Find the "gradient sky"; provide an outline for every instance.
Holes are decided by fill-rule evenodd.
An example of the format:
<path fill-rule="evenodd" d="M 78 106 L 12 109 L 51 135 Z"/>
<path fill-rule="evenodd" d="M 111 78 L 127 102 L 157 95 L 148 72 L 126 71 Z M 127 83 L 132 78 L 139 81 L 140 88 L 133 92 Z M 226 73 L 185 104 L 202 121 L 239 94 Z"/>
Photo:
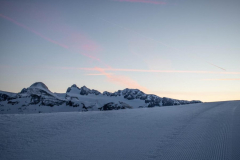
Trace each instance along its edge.
<path fill-rule="evenodd" d="M 149 94 L 155 94 L 161 97 L 168 97 L 177 99 L 211 101 L 240 100 L 240 0 L 202 0 L 198 1 L 188 0 L 73 0 L 20 0 L 0 0 L 0 90 L 6 91 L 17 92 L 35 82 L 42 81 L 54 92 L 65 92 L 70 85 L 76 84 L 80 87 L 84 85 L 92 89 L 96 89 L 102 92 L 106 90 L 111 92 L 126 88 L 137 88 Z"/>

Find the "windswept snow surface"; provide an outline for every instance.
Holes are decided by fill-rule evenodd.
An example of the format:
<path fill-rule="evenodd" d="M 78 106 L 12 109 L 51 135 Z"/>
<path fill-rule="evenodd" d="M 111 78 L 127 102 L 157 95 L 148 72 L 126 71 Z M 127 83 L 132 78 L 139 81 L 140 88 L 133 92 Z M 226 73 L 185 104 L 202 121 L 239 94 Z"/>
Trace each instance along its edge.
<path fill-rule="evenodd" d="M 125 159 L 142 160 L 150 159 L 175 160 L 192 160 L 196 159 L 203 160 L 209 159 L 214 160 L 240 160 L 240 101 L 229 101 L 227 102 L 220 102 L 161 107 L 130 110 L 124 110 L 100 112 L 95 111 L 91 112 L 67 112 L 36 114 L 4 114 L 0 115 L 0 160 L 11 159 L 37 160 L 48 159 L 55 159 L 60 160 L 65 159 L 100 160 Z"/>

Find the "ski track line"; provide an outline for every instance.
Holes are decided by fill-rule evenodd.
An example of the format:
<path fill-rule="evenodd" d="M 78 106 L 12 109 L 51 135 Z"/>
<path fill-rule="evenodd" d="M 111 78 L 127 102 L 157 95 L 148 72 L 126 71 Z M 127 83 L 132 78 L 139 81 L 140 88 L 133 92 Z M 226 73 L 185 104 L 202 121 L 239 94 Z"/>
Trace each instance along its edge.
<path fill-rule="evenodd" d="M 203 113 L 208 111 L 222 104 L 220 103 L 215 104 L 215 105 L 210 107 L 204 106 L 199 110 L 201 111 L 196 110 L 198 111 L 192 115 L 188 117 L 187 118 L 185 123 L 183 124 L 179 123 L 180 126 L 176 127 L 170 135 L 165 135 L 166 138 L 162 138 L 165 140 L 159 142 L 158 147 L 157 145 L 157 150 L 151 153 L 148 157 L 148 158 L 152 159 L 161 158 L 164 153 L 162 152 L 161 151 L 168 147 L 172 146 L 175 142 L 176 144 L 175 140 L 183 133 L 186 128 L 186 127 L 190 125 L 189 123 L 194 119 L 196 118 Z M 173 153 L 170 154 L 174 154 L 174 151 Z"/>
<path fill-rule="evenodd" d="M 214 106 L 210 107 L 205 110 L 199 112 L 190 118 L 186 124 L 176 129 L 176 132 L 173 132 L 172 134 L 165 143 L 159 142 L 160 143 L 158 147 L 155 152 L 151 154 L 152 155 L 147 158 L 152 159 L 174 159 L 178 160 L 183 159 L 200 159 L 198 160 L 207 159 L 211 159 L 221 160 L 234 159 L 238 160 L 239 159 L 239 151 L 235 151 L 237 146 L 240 147 L 238 142 L 234 148 L 235 149 L 234 153 L 238 153 L 238 154 L 231 158 L 232 145 L 231 141 L 235 139 L 235 137 L 232 137 L 233 123 L 240 121 L 232 120 L 232 117 L 239 117 L 240 114 L 233 116 L 233 111 L 236 109 L 236 106 L 231 106 L 235 103 L 231 102 L 226 102 L 224 103 L 220 103 Z M 214 113 L 214 118 L 210 117 Z M 197 126 L 197 124 L 202 124 L 202 126 Z"/>
<path fill-rule="evenodd" d="M 232 120 L 233 118 L 233 127 L 234 129 L 232 133 L 232 151 L 231 149 L 232 153 L 232 159 L 237 159 L 235 160 L 239 159 L 238 160 L 240 159 L 240 103 L 239 105 L 235 107 L 232 113 L 233 115 Z"/>

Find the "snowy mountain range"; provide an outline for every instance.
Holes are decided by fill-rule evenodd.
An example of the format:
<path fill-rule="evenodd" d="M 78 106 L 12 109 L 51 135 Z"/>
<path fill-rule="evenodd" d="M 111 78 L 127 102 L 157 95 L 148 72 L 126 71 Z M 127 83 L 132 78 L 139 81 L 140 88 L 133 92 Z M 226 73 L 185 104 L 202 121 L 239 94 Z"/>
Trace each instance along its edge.
<path fill-rule="evenodd" d="M 27 88 L 23 88 L 20 93 L 13 93 L 2 91 L 0 91 L 0 113 L 39 113 L 60 112 L 79 111 L 116 110 L 121 109 L 142 108 L 162 106 L 183 105 L 188 104 L 199 103 L 203 102 L 196 100 L 190 101 L 173 99 L 164 97 L 163 98 L 152 94 L 147 94 L 137 89 L 129 89 L 119 90 L 113 93 L 106 91 L 102 93 L 96 90 L 87 88 L 86 86 L 79 88 L 75 84 L 67 89 L 66 93 L 52 93 L 44 83 L 40 82 L 36 82 Z"/>

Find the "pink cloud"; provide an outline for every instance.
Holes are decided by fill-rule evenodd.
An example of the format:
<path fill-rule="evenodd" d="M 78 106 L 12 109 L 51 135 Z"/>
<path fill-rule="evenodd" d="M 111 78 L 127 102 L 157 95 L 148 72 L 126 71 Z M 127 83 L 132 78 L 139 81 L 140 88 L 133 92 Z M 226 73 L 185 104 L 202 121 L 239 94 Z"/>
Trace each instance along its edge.
<path fill-rule="evenodd" d="M 222 72 L 206 71 L 193 71 L 177 70 L 151 70 L 135 69 L 127 69 L 111 68 L 100 68 L 105 71 L 109 71 L 126 72 L 138 72 L 155 73 L 191 73 L 208 74 L 240 74 L 240 72 Z M 97 69 L 95 68 L 77 68 L 81 70 L 96 71 Z"/>
<path fill-rule="evenodd" d="M 106 71 L 117 72 L 132 72 L 149 73 L 181 73 L 198 74 L 218 74 L 235 75 L 240 75 L 240 72 L 230 72 L 226 71 L 222 72 L 212 71 L 195 71 L 177 70 L 153 70 L 135 69 L 130 69 L 112 68 L 102 68 L 98 67 L 92 68 L 86 68 L 68 67 L 47 67 L 50 69 L 57 69 L 74 70 L 92 71 L 99 71 L 100 68 L 102 72 L 103 71 L 106 72 Z M 114 74 L 112 73 L 107 73 L 110 74 Z M 234 80 L 233 78 L 232 80 Z M 235 80 L 237 80 L 236 78 Z"/>
<path fill-rule="evenodd" d="M 36 35 L 37 35 L 46 40 L 50 42 L 58 45 L 64 48 L 68 48 L 68 46 L 60 43 L 49 38 L 36 31 L 31 28 L 28 27 L 23 24 L 20 23 L 12 19 L 11 18 L 4 15 L 0 14 L 0 18 L 1 17 L 19 26 L 35 34 Z"/>
<path fill-rule="evenodd" d="M 136 69 L 128 69 L 114 68 L 97 68 L 99 67 L 91 68 L 83 68 L 67 67 L 59 67 L 59 69 L 73 69 L 77 70 L 92 71 L 99 71 L 99 69 L 100 69 L 105 72 L 105 71 L 120 72 L 138 72 L 142 73 L 140 72 L 147 73 L 180 73 L 203 74 L 229 74 L 236 75 L 240 74 L 240 72 L 229 72 L 225 71 L 223 72 L 207 71 L 194 71 L 178 70 L 152 70 Z"/>
<path fill-rule="evenodd" d="M 98 58 L 96 56 L 97 52 L 101 51 L 101 48 L 94 42 L 82 34 L 72 31 L 74 30 L 67 29 L 67 27 L 60 29 L 63 31 L 63 30 L 66 32 L 61 32 L 63 38 L 64 37 L 68 37 L 69 38 L 64 38 L 64 40 L 59 40 L 64 42 L 62 43 L 61 43 L 52 39 L 33 29 L 11 18 L 2 14 L 0 14 L 0 17 L 5 19 L 15 24 L 16 25 L 21 27 L 27 30 L 44 39 L 52 43 L 69 50 L 80 54 L 93 60 L 95 60 L 99 62 L 105 66 L 108 67 L 108 65 L 107 65 Z"/>
<path fill-rule="evenodd" d="M 140 3 L 147 3 L 159 5 L 164 5 L 167 3 L 165 2 L 153 0 L 113 0 L 116 1 L 121 2 L 125 2 Z"/>
<path fill-rule="evenodd" d="M 105 72 L 104 69 L 100 68 L 95 67 L 97 68 L 94 69 L 98 71 L 102 74 L 105 75 L 107 79 L 111 82 L 121 85 L 125 87 L 132 88 L 136 88 L 141 90 L 145 92 L 149 91 L 148 90 L 148 89 L 140 85 L 135 81 L 131 79 L 130 78 L 125 76 L 121 76 L 115 75 L 108 73 Z"/>
<path fill-rule="evenodd" d="M 85 75 L 92 76 L 105 76 L 107 74 L 103 74 L 99 73 L 101 74 L 87 74 Z M 113 73 L 106 73 L 110 75 Z"/>
<path fill-rule="evenodd" d="M 60 9 L 56 7 L 54 8 L 50 8 L 46 5 L 40 2 L 35 2 L 29 3 L 27 8 L 23 3 L 21 3 L 4 1 L 0 3 L 1 8 L 3 8 L 12 11 L 11 17 L 1 14 L 0 17 L 1 17 L 25 29 L 46 40 L 57 45 L 67 49 L 72 52 L 80 54 L 91 59 L 91 60 L 95 60 L 106 66 L 99 58 L 98 53 L 103 50 L 97 43 L 92 40 L 85 34 L 80 31 L 80 29 L 76 30 L 70 27 L 65 23 L 63 18 L 64 14 Z M 34 22 L 27 25 L 22 22 L 29 21 Z"/>
<path fill-rule="evenodd" d="M 74 52 L 76 52 L 90 58 L 94 60 L 101 61 L 97 56 L 100 51 L 102 51 L 102 48 L 97 44 L 82 33 L 65 28 L 63 32 L 60 32 L 65 36 L 63 37 L 67 37 L 63 40 L 66 44 L 68 44 L 70 50 Z"/>

